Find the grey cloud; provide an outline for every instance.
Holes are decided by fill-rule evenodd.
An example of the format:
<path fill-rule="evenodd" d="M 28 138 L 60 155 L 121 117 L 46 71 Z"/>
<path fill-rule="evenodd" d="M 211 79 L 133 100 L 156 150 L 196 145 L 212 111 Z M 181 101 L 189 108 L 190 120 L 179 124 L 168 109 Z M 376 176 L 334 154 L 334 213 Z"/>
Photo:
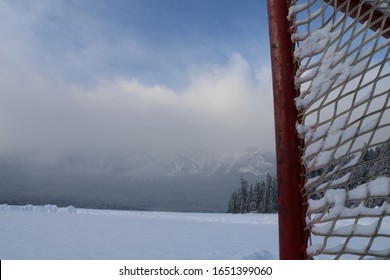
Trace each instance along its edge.
<path fill-rule="evenodd" d="M 1 80 L 0 111 L 0 132 L 2 136 L 0 146 L 0 151 L 24 150 L 82 150 L 101 151 L 143 149 L 172 150 L 187 149 L 192 146 L 211 147 L 222 150 L 235 151 L 254 145 L 267 149 L 273 149 L 272 99 L 266 79 L 269 75 L 268 71 L 259 72 L 257 79 L 253 76 L 247 63 L 239 54 L 235 54 L 226 66 L 217 66 L 199 71 L 191 77 L 189 86 L 183 92 L 178 92 L 161 85 L 148 86 L 134 79 L 117 78 L 112 80 L 102 81 L 92 88 L 83 88 L 71 84 L 54 81 L 36 75 L 24 76 L 21 84 L 6 80 Z"/>

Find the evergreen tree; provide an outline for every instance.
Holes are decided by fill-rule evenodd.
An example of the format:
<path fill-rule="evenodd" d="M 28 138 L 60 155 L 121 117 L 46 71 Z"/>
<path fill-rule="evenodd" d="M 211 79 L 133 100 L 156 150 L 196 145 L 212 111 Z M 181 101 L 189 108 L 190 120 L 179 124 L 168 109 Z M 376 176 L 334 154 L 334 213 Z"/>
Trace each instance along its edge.
<path fill-rule="evenodd" d="M 249 194 L 248 187 L 248 183 L 241 175 L 240 180 L 240 188 L 239 192 L 240 208 L 240 213 L 247 213 L 248 207 L 248 198 Z"/>
<path fill-rule="evenodd" d="M 232 196 L 230 198 L 228 208 L 228 213 L 235 213 L 233 214 L 239 213 L 239 203 L 238 196 L 236 192 L 233 192 Z"/>
<path fill-rule="evenodd" d="M 248 203 L 247 202 L 248 206 L 247 212 L 251 213 L 254 212 L 255 212 L 255 208 L 254 203 L 255 199 L 254 198 L 254 191 L 253 186 L 254 185 L 250 184 L 249 192 Z"/>
<path fill-rule="evenodd" d="M 258 213 L 259 213 L 263 212 L 261 210 L 262 204 L 263 190 L 262 186 L 260 182 L 258 182 L 255 184 L 254 193 L 254 211 Z"/>

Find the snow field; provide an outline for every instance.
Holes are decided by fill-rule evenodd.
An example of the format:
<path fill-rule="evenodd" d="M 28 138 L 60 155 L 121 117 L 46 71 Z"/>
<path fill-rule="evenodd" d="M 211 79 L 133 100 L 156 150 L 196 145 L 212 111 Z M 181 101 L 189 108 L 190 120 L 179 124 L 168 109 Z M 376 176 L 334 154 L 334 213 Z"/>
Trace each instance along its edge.
<path fill-rule="evenodd" d="M 139 259 L 143 260 L 152 259 L 203 259 L 207 260 L 218 259 L 278 259 L 278 243 L 277 214 L 252 214 L 243 215 L 221 214 L 184 213 L 122 211 L 108 210 L 77 209 L 73 207 L 61 208 L 52 205 L 40 206 L 18 206 L 0 205 L 0 259 Z"/>

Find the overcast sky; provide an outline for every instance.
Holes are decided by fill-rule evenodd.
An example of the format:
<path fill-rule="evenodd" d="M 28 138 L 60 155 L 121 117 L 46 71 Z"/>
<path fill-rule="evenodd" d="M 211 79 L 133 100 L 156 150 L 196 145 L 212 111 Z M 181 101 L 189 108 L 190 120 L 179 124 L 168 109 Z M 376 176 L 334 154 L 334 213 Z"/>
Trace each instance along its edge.
<path fill-rule="evenodd" d="M 48 0 L 34 1 L 4 0 L 0 4 L 0 152 L 35 150 L 59 151 L 102 150 L 128 151 L 136 148 L 179 151 L 194 147 L 205 147 L 235 152 L 250 146 L 257 146 L 266 150 L 274 150 L 273 109 L 267 19 L 265 1 L 259 0 L 117 0 L 113 1 L 93 0 Z"/>

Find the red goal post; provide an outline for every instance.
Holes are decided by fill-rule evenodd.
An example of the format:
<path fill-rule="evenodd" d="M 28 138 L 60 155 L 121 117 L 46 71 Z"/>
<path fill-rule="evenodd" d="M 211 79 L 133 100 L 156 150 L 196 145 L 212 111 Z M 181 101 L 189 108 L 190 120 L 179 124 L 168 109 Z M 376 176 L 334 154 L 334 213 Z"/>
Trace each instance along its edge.
<path fill-rule="evenodd" d="M 390 67 L 388 62 L 390 50 L 390 3 L 386 0 L 268 0 L 268 8 L 273 85 L 278 184 L 279 188 L 279 248 L 281 259 L 306 259 L 310 258 L 359 259 L 373 258 L 390 259 L 390 224 Z"/>

